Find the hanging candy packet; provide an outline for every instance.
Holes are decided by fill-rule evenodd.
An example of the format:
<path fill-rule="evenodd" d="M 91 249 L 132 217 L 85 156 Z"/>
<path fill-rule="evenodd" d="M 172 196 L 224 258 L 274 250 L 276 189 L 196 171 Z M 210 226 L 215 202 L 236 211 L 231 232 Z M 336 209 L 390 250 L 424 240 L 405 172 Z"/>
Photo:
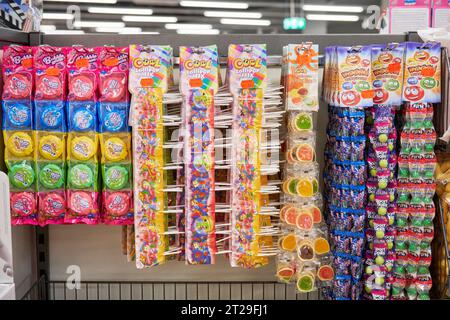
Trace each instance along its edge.
<path fill-rule="evenodd" d="M 230 45 L 228 52 L 228 81 L 229 89 L 233 96 L 232 154 L 231 181 L 232 190 L 231 195 L 231 234 L 230 245 L 231 251 L 230 262 L 233 267 L 240 266 L 248 268 L 252 268 L 269 263 L 267 257 L 258 256 L 260 250 L 261 238 L 258 234 L 261 226 L 260 214 L 261 204 L 261 157 L 260 153 L 262 116 L 263 110 L 263 94 L 267 84 L 267 56 L 266 45 Z"/>
<path fill-rule="evenodd" d="M 132 196 L 131 133 L 129 133 L 128 120 L 129 109 L 128 100 L 128 70 L 129 66 L 128 55 L 128 47 L 113 47 L 105 46 L 97 49 L 99 57 L 99 104 L 98 108 L 99 120 L 100 144 L 102 153 L 101 164 L 101 170 L 103 183 L 102 194 L 102 221 L 107 224 L 120 225 L 125 225 L 133 223 Z"/>
<path fill-rule="evenodd" d="M 376 105 L 400 105 L 402 101 L 403 71 L 403 59 L 405 48 L 404 44 L 391 43 L 393 44 L 373 46 L 371 51 L 372 61 L 372 78 L 374 91 L 373 102 Z"/>
<path fill-rule="evenodd" d="M 95 49 L 81 46 L 68 47 L 67 60 L 68 84 L 67 108 L 68 124 L 67 155 L 67 203 L 68 211 L 65 218 L 65 223 L 76 223 L 97 224 L 99 219 L 98 161 L 97 157 L 98 143 L 97 125 L 98 121 L 97 104 L 97 91 L 98 53 Z"/>
<path fill-rule="evenodd" d="M 4 156 L 8 172 L 11 192 L 10 196 L 11 216 L 12 224 L 18 225 L 23 224 L 29 224 L 34 225 L 38 224 L 36 190 L 36 174 L 33 156 L 35 149 L 35 143 L 32 131 L 33 125 L 32 101 L 33 79 L 33 64 L 32 51 L 30 47 L 12 45 L 4 48 L 3 61 L 3 80 L 2 103 L 3 116 L 2 125 L 5 148 Z"/>
<path fill-rule="evenodd" d="M 308 42 L 296 45 L 292 44 L 285 47 L 286 57 L 284 65 L 286 78 L 284 81 L 286 98 L 285 98 L 287 110 L 317 111 L 319 107 L 318 94 L 318 46 Z"/>
<path fill-rule="evenodd" d="M 441 102 L 441 64 L 440 60 L 441 52 L 441 47 L 440 43 L 434 42 L 423 43 L 410 42 L 406 43 L 404 82 L 403 89 L 403 101 L 414 103 L 420 102 L 437 103 Z"/>
<path fill-rule="evenodd" d="M 185 185 L 186 240 L 185 247 L 186 263 L 191 264 L 214 264 L 216 251 L 215 224 L 215 193 L 214 186 L 215 182 L 214 165 L 214 97 L 218 89 L 218 54 L 216 45 L 206 47 L 180 47 L 180 88 L 184 101 L 184 124 L 185 132 L 184 143 Z"/>
<path fill-rule="evenodd" d="M 165 233 L 167 229 L 167 217 L 164 212 L 165 206 L 165 196 L 163 191 L 165 178 L 163 168 L 164 164 L 163 149 L 164 138 L 163 121 L 163 93 L 167 91 L 168 81 L 168 73 L 172 63 L 172 48 L 165 46 L 154 46 L 132 45 L 129 47 L 130 59 L 130 67 L 129 90 L 132 96 L 130 108 L 130 116 L 129 120 L 132 127 L 133 141 L 133 173 L 135 242 L 136 250 L 136 266 L 140 269 L 164 263 L 166 259 L 165 253 L 168 248 L 168 237 Z"/>
<path fill-rule="evenodd" d="M 337 47 L 338 62 L 339 90 L 339 105 L 343 107 L 360 108 L 372 106 L 373 102 L 374 92 L 372 87 L 371 64 L 371 47 Z"/>

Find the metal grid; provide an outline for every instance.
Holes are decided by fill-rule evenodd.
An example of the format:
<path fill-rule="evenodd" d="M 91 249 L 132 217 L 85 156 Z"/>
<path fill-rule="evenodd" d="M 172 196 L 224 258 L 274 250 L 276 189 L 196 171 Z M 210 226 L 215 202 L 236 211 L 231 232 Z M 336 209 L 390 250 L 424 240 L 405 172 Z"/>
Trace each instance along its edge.
<path fill-rule="evenodd" d="M 78 288 L 73 288 L 64 281 L 47 281 L 45 277 L 41 277 L 24 296 L 21 300 L 321 300 L 318 292 L 299 294 L 295 291 L 295 285 L 273 282 L 161 282 L 157 281 L 151 282 L 123 281 L 89 281 L 81 282 Z"/>

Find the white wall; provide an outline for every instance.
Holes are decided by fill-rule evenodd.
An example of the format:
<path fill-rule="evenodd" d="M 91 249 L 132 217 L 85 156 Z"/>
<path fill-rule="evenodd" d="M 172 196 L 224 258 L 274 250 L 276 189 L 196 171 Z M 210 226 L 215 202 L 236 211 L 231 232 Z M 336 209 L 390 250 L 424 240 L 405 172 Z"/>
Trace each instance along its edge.
<path fill-rule="evenodd" d="M 25 294 L 36 280 L 36 257 L 35 236 L 34 227 L 30 226 L 12 226 L 12 236 L 13 258 L 14 278 L 16 290 L 16 298 L 19 299 Z"/>

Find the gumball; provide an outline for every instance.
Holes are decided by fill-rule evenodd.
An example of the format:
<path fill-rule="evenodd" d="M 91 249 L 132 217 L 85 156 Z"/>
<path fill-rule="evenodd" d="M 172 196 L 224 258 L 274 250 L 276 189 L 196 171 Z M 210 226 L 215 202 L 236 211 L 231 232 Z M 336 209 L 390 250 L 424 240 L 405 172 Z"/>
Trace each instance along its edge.
<path fill-rule="evenodd" d="M 94 175 L 92 170 L 88 165 L 84 164 L 78 164 L 70 168 L 68 175 L 68 180 L 70 184 L 71 185 L 75 188 L 79 189 L 83 189 L 88 188 L 92 186 L 94 182 Z"/>
<path fill-rule="evenodd" d="M 30 127 L 31 121 L 31 109 L 30 107 L 20 103 L 15 103 L 11 105 L 8 105 L 7 110 L 7 116 L 10 123 L 15 126 L 20 127 Z"/>
<path fill-rule="evenodd" d="M 375 283 L 380 286 L 383 285 L 385 281 L 384 282 L 384 277 L 375 277 Z"/>
<path fill-rule="evenodd" d="M 70 195 L 69 204 L 70 209 L 76 213 L 82 215 L 88 215 L 91 211 L 93 209 L 94 203 L 90 193 L 81 191 L 77 191 L 75 192 L 74 192 Z"/>
<path fill-rule="evenodd" d="M 118 161 L 123 160 L 127 157 L 128 153 L 126 144 L 125 143 L 122 139 L 115 137 L 111 137 L 105 141 L 104 152 L 104 156 L 105 156 L 107 160 L 114 161 Z"/>
<path fill-rule="evenodd" d="M 85 108 L 83 108 L 74 112 L 74 113 L 72 117 L 72 127 L 77 131 L 85 131 L 94 127 L 94 123 L 95 119 L 94 114 L 93 112 Z"/>
<path fill-rule="evenodd" d="M 378 140 L 382 143 L 384 143 L 388 141 L 388 136 L 385 134 L 381 134 L 378 136 Z"/>
<path fill-rule="evenodd" d="M 69 85 L 69 92 L 78 100 L 88 100 L 93 98 L 94 90 L 95 86 L 93 80 L 89 77 L 85 75 L 76 75 L 78 76 L 71 77 Z"/>
<path fill-rule="evenodd" d="M 85 161 L 89 160 L 96 152 L 97 150 L 95 143 L 92 139 L 86 136 L 80 136 L 72 139 L 71 144 L 71 155 L 78 160 Z"/>
<path fill-rule="evenodd" d="M 48 136 L 41 137 L 39 140 L 39 152 L 42 157 L 48 160 L 55 160 L 59 158 L 62 154 L 64 149 L 64 145 L 63 140 L 58 137 L 54 135 L 46 135 Z"/>
<path fill-rule="evenodd" d="M 36 95 L 40 94 L 42 95 L 42 99 L 47 100 L 52 100 L 56 99 L 62 95 L 62 84 L 60 78 L 56 76 L 47 75 L 43 75 L 37 79 L 36 84 Z"/>
<path fill-rule="evenodd" d="M 11 210 L 14 214 L 27 216 L 28 215 L 33 214 L 36 210 L 36 202 L 35 198 L 33 194 L 28 192 L 22 192 L 20 193 L 16 193 L 12 194 L 10 201 L 11 206 Z"/>
<path fill-rule="evenodd" d="M 7 139 L 6 146 L 7 148 L 10 153 L 16 156 L 21 157 L 30 155 L 33 151 L 33 143 L 32 139 L 29 134 L 28 134 L 24 132 L 15 132 Z"/>
<path fill-rule="evenodd" d="M 45 213 L 54 216 L 58 216 L 64 213 L 65 211 L 65 200 L 63 196 L 59 194 L 55 193 L 49 193 L 43 197 L 42 202 L 40 206 Z"/>
<path fill-rule="evenodd" d="M 123 99 L 126 91 L 125 85 L 124 84 L 125 80 L 123 76 L 111 75 L 103 79 L 101 86 L 101 95 L 104 100 L 108 101 L 115 102 L 119 101 Z"/>
<path fill-rule="evenodd" d="M 125 187 L 128 181 L 128 170 L 122 166 L 112 166 L 107 169 L 105 173 L 105 183 L 107 187 L 108 188 L 114 190 L 119 190 Z"/>
<path fill-rule="evenodd" d="M 22 189 L 29 188 L 33 183 L 35 178 L 35 174 L 33 168 L 29 165 L 25 163 L 20 163 L 22 164 L 16 164 L 11 167 L 8 173 L 9 179 L 11 183 L 14 187 Z"/>
<path fill-rule="evenodd" d="M 14 75 L 7 76 L 5 80 L 4 87 L 4 91 L 10 94 L 12 99 L 23 99 L 27 98 L 31 96 L 32 83 L 30 78 L 23 74 L 12 74 Z"/>
<path fill-rule="evenodd" d="M 39 181 L 45 188 L 50 189 L 56 189 L 61 188 L 64 183 L 64 173 L 61 167 L 55 164 L 49 163 L 51 164 L 47 164 L 40 170 L 39 175 Z"/>
<path fill-rule="evenodd" d="M 106 209 L 110 214 L 119 216 L 127 214 L 130 208 L 130 198 L 127 193 L 123 192 L 116 192 L 109 194 L 106 199 L 105 204 Z"/>
<path fill-rule="evenodd" d="M 382 265 L 384 262 L 385 261 L 383 257 L 381 256 L 377 256 L 375 259 L 375 263 L 378 265 Z"/>

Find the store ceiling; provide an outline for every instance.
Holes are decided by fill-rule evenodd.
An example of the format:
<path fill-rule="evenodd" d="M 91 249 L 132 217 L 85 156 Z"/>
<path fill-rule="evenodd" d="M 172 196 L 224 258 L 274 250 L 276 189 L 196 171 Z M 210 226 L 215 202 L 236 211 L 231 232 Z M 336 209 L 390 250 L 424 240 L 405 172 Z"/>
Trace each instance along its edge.
<path fill-rule="evenodd" d="M 222 0 L 231 3 L 225 8 L 214 8 L 183 6 L 188 1 L 172 0 L 86 0 L 69 2 L 65 0 L 44 0 L 44 8 L 43 31 L 55 32 L 55 30 L 75 29 L 84 32 L 118 32 L 126 26 L 125 32 L 133 33 L 144 32 L 173 33 L 194 33 L 283 33 L 283 19 L 291 15 L 290 0 L 269 0 L 251 1 Z M 367 16 L 366 9 L 368 5 L 379 4 L 380 0 L 363 0 L 355 1 L 347 0 L 331 1 L 300 1 L 296 0 L 294 16 L 313 14 L 356 15 L 359 20 L 352 22 L 341 22 L 307 21 L 307 27 L 304 33 L 347 33 L 368 32 L 361 27 L 363 19 Z M 331 5 L 359 6 L 363 8 L 362 12 L 355 13 L 347 12 L 335 12 L 301 11 L 301 3 L 317 5 Z M 252 13 L 250 21 L 238 21 L 238 23 L 261 24 L 257 26 L 237 24 L 235 20 L 221 20 L 226 19 L 246 18 L 240 15 Z M 179 26 L 166 26 L 166 23 L 199 24 L 201 25 L 183 26 L 184 31 L 179 31 Z M 119 13 L 115 14 L 102 12 L 111 8 L 119 8 Z M 234 13 L 233 17 L 222 16 L 223 12 L 217 11 L 225 11 Z M 235 9 L 230 7 L 235 6 L 243 7 L 247 3 L 248 9 Z M 127 13 L 124 9 L 141 9 L 136 12 Z M 69 13 L 68 19 L 54 14 Z M 216 5 L 222 1 L 207 1 Z M 78 19 L 82 22 L 77 22 L 77 12 L 81 13 Z M 315 31 L 309 26 L 320 27 Z M 135 20 L 156 20 L 162 21 L 137 21 Z M 94 26 L 96 21 L 98 26 Z M 90 22 L 94 22 L 93 26 Z"/>

